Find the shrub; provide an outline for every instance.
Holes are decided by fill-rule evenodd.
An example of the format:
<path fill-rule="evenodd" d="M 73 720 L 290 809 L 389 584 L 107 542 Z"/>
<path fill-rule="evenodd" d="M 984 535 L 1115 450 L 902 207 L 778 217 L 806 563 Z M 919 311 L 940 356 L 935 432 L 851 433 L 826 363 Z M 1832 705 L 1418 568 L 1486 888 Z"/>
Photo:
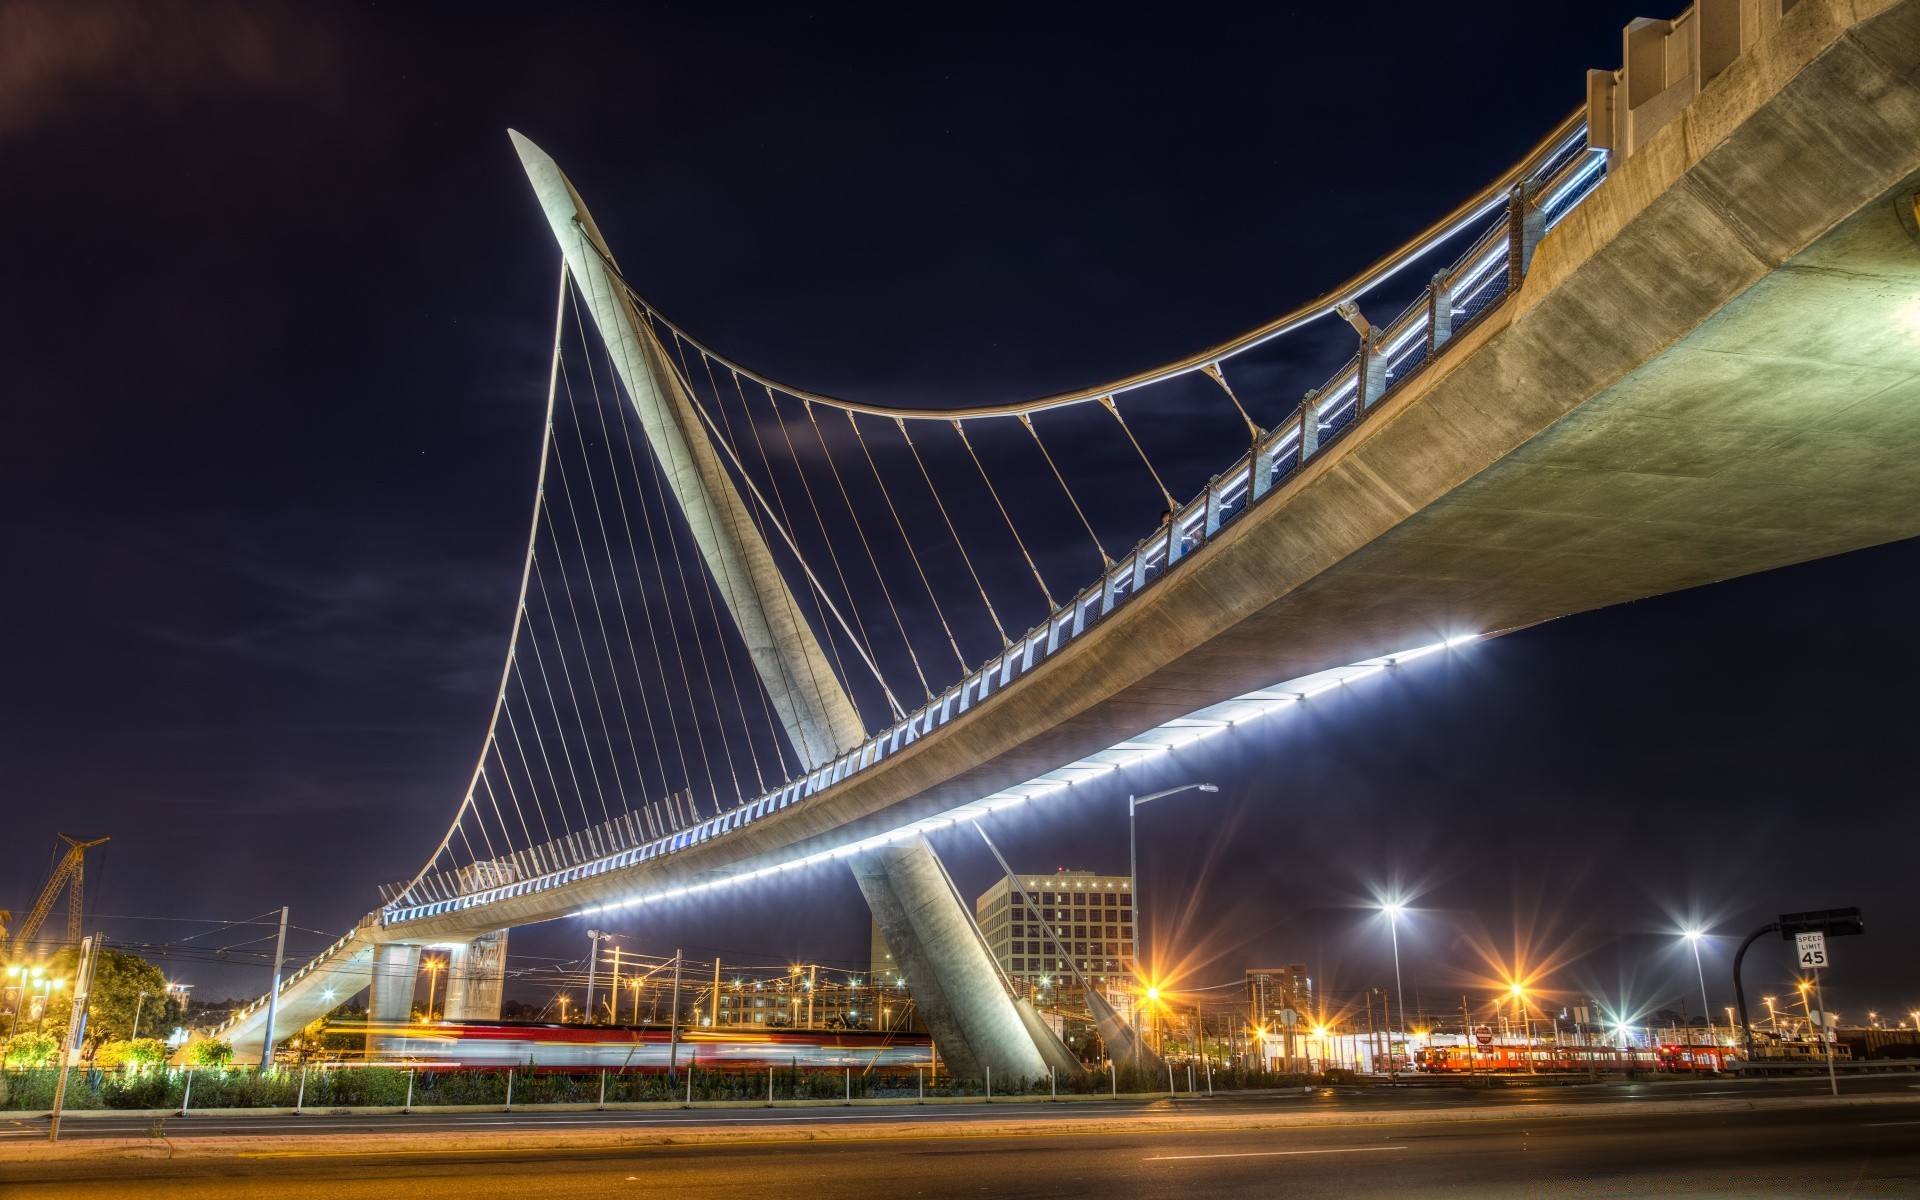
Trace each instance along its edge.
<path fill-rule="evenodd" d="M 23 1068 L 51 1066 L 58 1053 L 59 1043 L 53 1036 L 42 1032 L 17 1033 L 0 1046 L 0 1062 L 11 1068 Z"/>
<path fill-rule="evenodd" d="M 193 1066 L 211 1068 L 221 1068 L 227 1066 L 233 1058 L 233 1048 L 229 1042 L 215 1039 L 205 1039 L 191 1044 L 186 1051 L 186 1062 Z"/>

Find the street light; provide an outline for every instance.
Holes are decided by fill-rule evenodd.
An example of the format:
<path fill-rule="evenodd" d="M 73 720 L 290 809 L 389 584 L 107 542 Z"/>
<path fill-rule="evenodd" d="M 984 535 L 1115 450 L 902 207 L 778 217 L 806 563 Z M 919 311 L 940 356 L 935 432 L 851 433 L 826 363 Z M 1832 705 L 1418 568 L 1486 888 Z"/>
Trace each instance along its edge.
<path fill-rule="evenodd" d="M 1130 889 L 1130 902 L 1132 913 L 1132 944 L 1135 973 L 1151 979 L 1144 971 L 1141 947 L 1142 907 L 1140 903 L 1137 864 L 1137 831 L 1136 814 L 1138 806 L 1189 790 L 1217 793 L 1219 787 L 1210 783 L 1190 783 L 1140 797 L 1130 794 L 1128 798 Z M 1134 1027 L 1138 1029 L 1137 1013 Z"/>
<path fill-rule="evenodd" d="M 438 973 L 446 967 L 445 961 L 440 959 L 428 959 L 421 964 L 429 973 L 429 991 L 423 1023 L 431 1023 L 433 1019 L 433 1006 L 435 997 Z"/>
<path fill-rule="evenodd" d="M 1711 1020 L 1711 1007 L 1708 999 L 1700 953 L 1700 943 L 1705 935 L 1703 931 L 1696 929 L 1683 930 L 1684 935 L 1691 944 L 1696 962 L 1696 969 L 1700 986 L 1704 1018 L 1709 1024 L 1709 1045 L 1713 1040 L 1713 1028 Z M 1693 1041 L 1689 1031 L 1689 1045 Z"/>
<path fill-rule="evenodd" d="M 1405 906 L 1398 899 L 1382 903 L 1382 911 L 1389 915 L 1396 983 L 1396 999 L 1399 1010 L 1400 1021 L 1404 1030 L 1406 1026 L 1404 994 L 1397 942 L 1397 921 Z M 1389 1019 L 1388 1048 L 1391 1061 L 1390 1078 L 1397 1078 L 1398 1058 L 1391 1055 L 1391 1019 Z"/>

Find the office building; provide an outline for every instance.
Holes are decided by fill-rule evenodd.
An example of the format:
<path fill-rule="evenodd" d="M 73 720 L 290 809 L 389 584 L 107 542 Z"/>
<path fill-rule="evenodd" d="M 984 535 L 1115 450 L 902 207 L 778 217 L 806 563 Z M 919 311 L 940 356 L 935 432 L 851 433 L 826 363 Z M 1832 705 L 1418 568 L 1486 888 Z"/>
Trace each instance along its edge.
<path fill-rule="evenodd" d="M 1016 984 L 1063 987 L 1072 983 L 1070 958 L 1095 985 L 1119 983 L 1132 977 L 1134 918 L 1130 878 L 1061 869 L 1053 874 L 1021 876 L 1017 886 L 1004 877 L 976 899 L 976 918 L 992 954 Z M 1047 938 L 1042 922 L 1052 927 L 1059 949 Z"/>

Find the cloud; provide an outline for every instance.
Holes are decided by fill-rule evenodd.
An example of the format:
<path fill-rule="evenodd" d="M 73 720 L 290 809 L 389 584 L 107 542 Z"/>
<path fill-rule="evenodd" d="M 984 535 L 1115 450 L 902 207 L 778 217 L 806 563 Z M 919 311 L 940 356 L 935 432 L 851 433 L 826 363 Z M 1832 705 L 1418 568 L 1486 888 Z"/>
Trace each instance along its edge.
<path fill-rule="evenodd" d="M 296 28 L 262 7 L 233 3 L 162 0 L 138 4 L 81 0 L 18 0 L 0 7 L 0 137 L 35 133 L 62 118 L 70 119 L 77 104 L 93 97 L 145 104 L 235 94 L 291 94 L 307 90 L 333 73 L 340 43 L 325 22 L 309 19 Z"/>

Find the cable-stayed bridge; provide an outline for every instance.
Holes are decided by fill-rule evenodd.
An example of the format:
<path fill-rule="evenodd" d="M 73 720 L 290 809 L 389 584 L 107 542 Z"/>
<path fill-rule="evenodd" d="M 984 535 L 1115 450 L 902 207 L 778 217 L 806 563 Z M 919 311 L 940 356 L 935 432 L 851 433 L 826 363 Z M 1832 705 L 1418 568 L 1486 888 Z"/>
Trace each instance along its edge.
<path fill-rule="evenodd" d="M 1920 1 L 1705 0 L 1673 20 L 1629 25 L 1620 70 L 1589 74 L 1586 105 L 1479 195 L 1328 296 L 1179 362 L 1069 394 L 937 412 L 819 395 L 752 371 L 673 324 L 634 288 L 560 168 L 524 137 L 513 140 L 564 256 L 538 493 L 503 677 L 479 757 L 444 839 L 359 927 L 277 989 L 275 1029 L 292 1029 L 372 982 L 376 1010 L 406 1011 L 421 945 L 453 947 L 448 1013 L 496 1008 L 507 928 L 731 884 L 830 858 L 847 858 L 911 977 L 956 1010 L 935 1033 L 950 1060 L 1031 1066 L 1050 1052 L 1006 1000 L 974 1002 L 1001 985 L 918 832 L 1046 795 L 1469 637 L 1920 533 L 1920 249 L 1914 197 L 1920 162 Z M 221 1033 L 256 1053 L 269 1017 L 265 997 Z M 1080 968 L 1101 976 L 1125 966 L 1097 951 Z"/>

